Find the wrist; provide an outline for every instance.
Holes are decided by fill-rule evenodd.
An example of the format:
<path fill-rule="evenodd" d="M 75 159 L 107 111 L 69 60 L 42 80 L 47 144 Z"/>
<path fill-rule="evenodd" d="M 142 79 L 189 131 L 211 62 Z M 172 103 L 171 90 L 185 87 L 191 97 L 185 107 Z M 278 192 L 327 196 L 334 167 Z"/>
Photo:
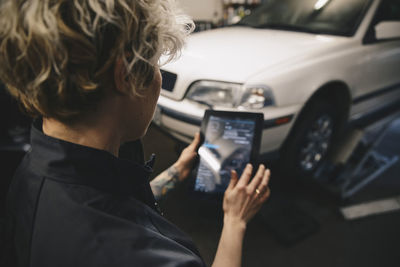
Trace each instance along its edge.
<path fill-rule="evenodd" d="M 247 228 L 247 224 L 245 221 L 238 218 L 225 215 L 224 218 L 224 227 L 227 227 L 234 230 L 236 232 L 243 233 L 243 235 Z"/>
<path fill-rule="evenodd" d="M 182 179 L 181 177 L 182 169 L 181 165 L 179 163 L 175 163 L 167 170 L 168 174 L 172 179 L 172 180 L 176 182 L 180 182 Z"/>
<path fill-rule="evenodd" d="M 183 164 L 178 161 L 176 162 L 172 165 L 170 169 L 171 169 L 171 173 L 173 173 L 176 178 L 177 178 L 179 182 L 180 181 L 184 180 L 182 175 L 183 171 Z"/>

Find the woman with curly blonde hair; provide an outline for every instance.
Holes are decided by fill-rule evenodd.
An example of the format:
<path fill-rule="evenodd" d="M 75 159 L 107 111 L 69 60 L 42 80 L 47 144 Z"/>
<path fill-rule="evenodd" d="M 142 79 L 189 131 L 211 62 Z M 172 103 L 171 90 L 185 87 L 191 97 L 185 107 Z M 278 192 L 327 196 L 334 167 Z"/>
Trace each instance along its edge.
<path fill-rule="evenodd" d="M 155 199 L 163 196 L 178 182 L 187 178 L 194 162 L 200 140 L 198 133 L 191 144 L 182 153 L 176 163 L 149 183 L 151 163 L 144 163 L 140 140 L 146 132 L 152 118 L 161 87 L 161 74 L 158 66 L 162 55 L 168 61 L 177 56 L 193 26 L 192 21 L 178 11 L 173 0 L 0 0 L 0 78 L 12 96 L 18 100 L 24 110 L 35 118 L 31 132 L 32 150 L 28 152 L 13 178 L 8 197 L 7 241 L 9 246 L 6 265 L 29 266 L 204 266 L 204 262 L 190 239 L 161 216 Z M 247 223 L 259 209 L 269 196 L 268 182 L 270 173 L 262 164 L 251 181 L 252 166 L 248 165 L 239 181 L 235 171 L 224 197 L 224 226 L 213 266 L 240 266 L 243 238 Z M 123 159 L 120 154 L 120 145 L 131 140 L 136 154 L 135 160 Z"/>

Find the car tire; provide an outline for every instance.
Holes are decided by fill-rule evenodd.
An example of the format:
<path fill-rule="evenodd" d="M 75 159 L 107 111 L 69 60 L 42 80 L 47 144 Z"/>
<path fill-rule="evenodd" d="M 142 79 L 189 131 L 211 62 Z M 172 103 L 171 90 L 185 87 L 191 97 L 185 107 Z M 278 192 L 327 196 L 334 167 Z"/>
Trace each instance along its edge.
<path fill-rule="evenodd" d="M 332 149 L 332 145 L 338 134 L 340 127 L 340 118 L 339 114 L 331 103 L 324 99 L 317 98 L 310 101 L 299 116 L 285 143 L 281 152 L 280 163 L 280 168 L 283 173 L 294 178 L 313 178 L 315 172 L 322 163 L 327 159 L 329 154 Z"/>

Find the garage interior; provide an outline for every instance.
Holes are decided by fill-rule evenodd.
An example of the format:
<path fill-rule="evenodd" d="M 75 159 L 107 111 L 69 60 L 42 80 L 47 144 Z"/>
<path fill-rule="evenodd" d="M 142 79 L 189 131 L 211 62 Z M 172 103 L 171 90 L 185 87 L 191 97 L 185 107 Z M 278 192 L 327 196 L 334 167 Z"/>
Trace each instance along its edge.
<path fill-rule="evenodd" d="M 276 160 L 263 162 L 272 170 L 271 197 L 261 210 L 248 225 L 243 250 L 243 266 L 280 266 L 284 267 L 299 266 L 315 266 L 337 267 L 369 266 L 396 267 L 400 266 L 400 138 L 400 103 L 380 116 L 358 124 L 349 125 L 329 160 L 320 167 L 313 179 L 301 179 L 286 176 L 281 172 Z M 193 193 L 194 176 L 186 181 L 159 202 L 165 217 L 175 224 L 192 238 L 207 265 L 211 266 L 217 247 L 222 227 L 223 215 L 221 198 L 198 198 Z M 12 176 L 20 161 L 29 147 L 26 127 L 29 123 L 21 116 L 4 116 L 8 111 L 4 109 L 10 105 L 8 101 L 2 101 L 9 96 L 1 93 L 2 130 L 0 144 L 0 187 L 1 214 L 4 214 L 7 188 Z M 230 25 L 238 22 L 266 0 L 179 0 L 183 9 L 192 16 L 196 23 L 196 33 Z M 145 156 L 147 160 L 154 152 L 156 159 L 152 176 L 155 177 L 174 163 L 186 145 L 153 122 L 143 140 Z M 15 136 L 18 146 L 9 146 L 10 126 Z M 12 123 L 18 120 L 17 127 Z M 0 223 L 4 218 L 0 216 Z"/>

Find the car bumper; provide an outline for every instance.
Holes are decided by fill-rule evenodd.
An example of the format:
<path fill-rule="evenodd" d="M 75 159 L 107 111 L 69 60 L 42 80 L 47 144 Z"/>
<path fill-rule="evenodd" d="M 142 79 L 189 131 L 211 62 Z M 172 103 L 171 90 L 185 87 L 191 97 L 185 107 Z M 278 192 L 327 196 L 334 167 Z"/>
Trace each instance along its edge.
<path fill-rule="evenodd" d="M 188 100 L 176 101 L 163 96 L 160 96 L 153 121 L 155 124 L 165 130 L 177 139 L 187 143 L 191 142 L 194 134 L 200 130 L 200 126 L 207 106 L 194 102 Z M 260 112 L 264 114 L 264 122 L 260 154 L 276 154 L 273 152 L 278 151 L 288 134 L 301 107 L 300 105 L 292 105 L 294 106 L 280 107 L 269 107 L 255 112 Z M 228 111 L 233 109 L 224 109 Z"/>

